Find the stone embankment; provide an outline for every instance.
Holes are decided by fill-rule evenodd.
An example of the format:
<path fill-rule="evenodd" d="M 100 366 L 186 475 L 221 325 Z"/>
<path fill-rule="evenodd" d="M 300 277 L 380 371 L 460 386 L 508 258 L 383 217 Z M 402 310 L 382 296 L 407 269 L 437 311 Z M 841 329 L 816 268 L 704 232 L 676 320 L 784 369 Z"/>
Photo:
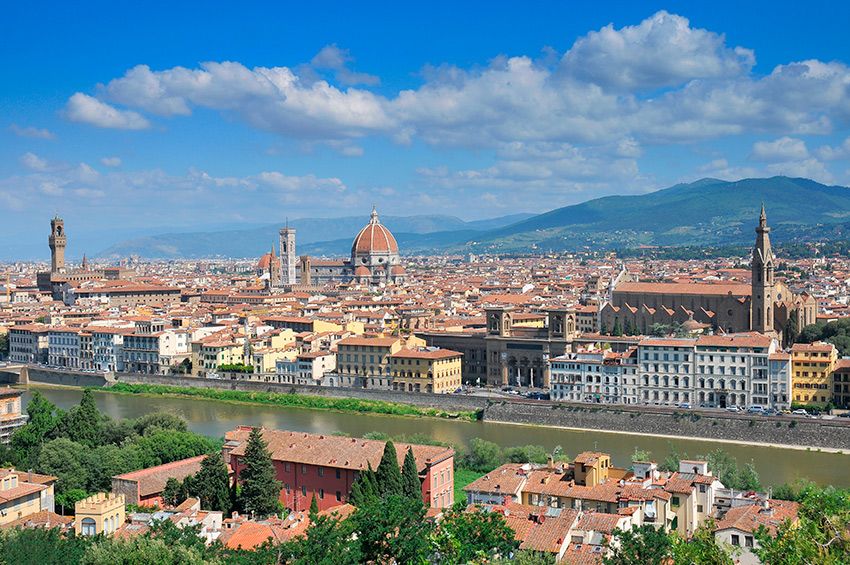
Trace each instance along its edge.
<path fill-rule="evenodd" d="M 311 395 L 335 398 L 353 398 L 401 403 L 450 411 L 461 410 L 482 410 L 485 421 L 643 434 L 647 435 L 684 437 L 700 439 L 844 450 L 850 452 L 850 422 L 843 419 L 830 420 L 781 417 L 766 417 L 701 410 L 680 410 L 655 407 L 607 406 L 557 403 L 514 399 L 497 400 L 484 397 L 452 394 L 444 395 L 420 393 L 415 394 L 380 390 L 322 387 L 241 380 L 215 379 L 181 376 L 120 373 L 108 377 L 98 374 L 45 369 L 38 367 L 28 367 L 29 382 L 36 384 L 88 387 L 107 387 L 114 382 L 206 388 L 252 392 L 267 392 Z M 17 383 L 18 375 L 0 370 L 0 382 Z"/>
<path fill-rule="evenodd" d="M 485 408 L 483 418 L 488 421 L 643 434 L 648 435 L 685 437 L 697 439 L 731 441 L 750 443 L 845 450 L 850 451 L 850 423 L 842 419 L 828 420 L 791 417 L 766 417 L 742 414 L 717 413 L 713 412 L 631 407 L 605 407 L 589 405 L 570 405 L 555 403 L 508 402 L 494 402 Z"/>

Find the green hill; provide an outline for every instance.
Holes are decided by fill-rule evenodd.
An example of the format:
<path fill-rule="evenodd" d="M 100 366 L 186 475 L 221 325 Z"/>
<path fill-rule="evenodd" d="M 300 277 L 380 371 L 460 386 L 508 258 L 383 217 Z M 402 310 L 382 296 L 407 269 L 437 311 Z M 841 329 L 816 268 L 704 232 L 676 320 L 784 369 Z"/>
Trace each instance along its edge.
<path fill-rule="evenodd" d="M 525 249 L 577 249 L 585 246 L 618 248 L 645 245 L 679 246 L 684 245 L 712 245 L 750 242 L 760 206 L 765 203 L 769 221 L 778 240 L 820 235 L 828 238 L 834 232 L 844 233 L 844 224 L 850 223 L 850 189 L 839 186 L 827 186 L 808 179 L 781 177 L 763 179 L 746 179 L 730 182 L 713 179 L 704 179 L 642 195 L 605 197 L 558 209 L 488 232 L 466 246 L 483 251 L 519 251 Z"/>

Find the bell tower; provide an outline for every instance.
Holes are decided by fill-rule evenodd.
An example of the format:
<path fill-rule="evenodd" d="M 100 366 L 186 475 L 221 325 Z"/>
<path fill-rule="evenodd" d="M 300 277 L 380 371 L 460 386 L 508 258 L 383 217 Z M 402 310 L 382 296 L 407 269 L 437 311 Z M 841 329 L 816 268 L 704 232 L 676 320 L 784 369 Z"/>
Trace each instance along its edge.
<path fill-rule="evenodd" d="M 774 333 L 774 316 L 773 307 L 775 299 L 774 266 L 774 259 L 769 236 L 770 228 L 767 224 L 765 209 L 762 205 L 758 226 L 755 231 L 757 235 L 752 257 L 752 271 L 751 330 L 763 333 Z"/>
<path fill-rule="evenodd" d="M 286 227 L 279 230 L 280 260 L 280 284 L 285 286 L 297 284 L 296 275 L 296 262 L 295 237 L 296 229 L 288 227 L 288 221 Z"/>
<path fill-rule="evenodd" d="M 56 216 L 51 220 L 51 233 L 49 237 L 49 245 L 51 252 L 51 273 L 57 274 L 61 274 L 65 273 L 65 259 L 66 237 L 64 226 L 64 222 L 60 217 Z"/>

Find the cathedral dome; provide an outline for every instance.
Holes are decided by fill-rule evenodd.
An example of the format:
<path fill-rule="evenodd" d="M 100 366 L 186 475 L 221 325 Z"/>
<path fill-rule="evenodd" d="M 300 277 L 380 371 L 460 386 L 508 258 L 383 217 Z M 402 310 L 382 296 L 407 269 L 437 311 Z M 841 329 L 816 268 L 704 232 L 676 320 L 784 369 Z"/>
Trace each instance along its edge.
<path fill-rule="evenodd" d="M 394 237 L 390 231 L 379 222 L 377 211 L 373 208 L 369 222 L 358 234 L 355 238 L 352 245 L 352 256 L 364 254 L 398 254 L 398 246 Z"/>
<path fill-rule="evenodd" d="M 272 253 L 267 253 L 260 257 L 260 258 L 255 269 L 264 271 L 268 270 L 271 264 L 272 258 Z"/>

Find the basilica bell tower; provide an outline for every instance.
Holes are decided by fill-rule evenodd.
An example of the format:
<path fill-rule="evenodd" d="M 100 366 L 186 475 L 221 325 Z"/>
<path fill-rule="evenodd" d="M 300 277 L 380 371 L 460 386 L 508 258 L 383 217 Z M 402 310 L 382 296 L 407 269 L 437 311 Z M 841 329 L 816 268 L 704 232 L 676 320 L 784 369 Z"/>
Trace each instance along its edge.
<path fill-rule="evenodd" d="M 757 235 L 752 257 L 752 267 L 751 330 L 769 334 L 774 332 L 774 318 L 773 305 L 775 301 L 774 266 L 774 259 L 769 236 L 770 228 L 767 224 L 765 209 L 762 205 L 758 226 L 755 231 Z"/>

